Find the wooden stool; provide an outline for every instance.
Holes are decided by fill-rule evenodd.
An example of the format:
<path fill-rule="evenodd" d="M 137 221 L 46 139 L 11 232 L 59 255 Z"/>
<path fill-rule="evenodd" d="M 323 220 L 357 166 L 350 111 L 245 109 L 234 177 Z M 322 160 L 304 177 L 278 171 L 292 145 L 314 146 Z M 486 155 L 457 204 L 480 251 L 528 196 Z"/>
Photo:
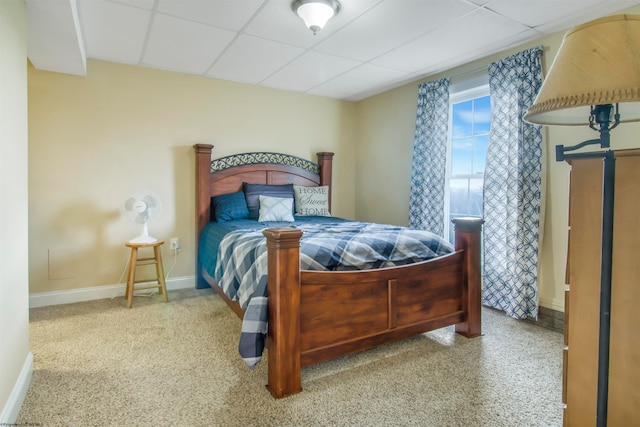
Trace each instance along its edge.
<path fill-rule="evenodd" d="M 131 309 L 134 290 L 140 290 L 145 289 L 158 288 L 160 293 L 163 297 L 165 304 L 168 300 L 160 248 L 164 241 L 159 240 L 152 243 L 144 243 L 140 244 L 134 243 L 127 243 L 124 245 L 131 248 L 131 250 L 128 279 L 126 289 L 125 297 L 128 300 L 127 307 Z M 156 266 L 156 272 L 157 284 L 139 287 L 133 287 L 137 283 L 149 282 L 149 280 L 139 281 L 135 281 L 135 271 L 137 266 L 155 264 Z M 154 256 L 149 258 L 137 258 L 138 249 L 152 247 L 154 252 Z"/>

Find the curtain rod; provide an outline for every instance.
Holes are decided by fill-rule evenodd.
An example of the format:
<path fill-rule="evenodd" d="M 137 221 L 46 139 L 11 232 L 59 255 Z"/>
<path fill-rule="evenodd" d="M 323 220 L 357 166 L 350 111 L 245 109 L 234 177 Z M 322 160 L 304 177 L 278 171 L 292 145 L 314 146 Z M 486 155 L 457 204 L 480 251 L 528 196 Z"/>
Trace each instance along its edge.
<path fill-rule="evenodd" d="M 460 78 L 474 74 L 482 72 L 488 72 L 488 65 L 484 67 L 480 67 L 467 71 L 451 75 L 444 75 L 439 79 L 447 78 L 451 81 Z M 430 81 L 435 80 L 434 76 L 442 73 L 437 73 L 432 75 L 422 77 L 418 82 L 418 84 L 422 84 Z"/>
<path fill-rule="evenodd" d="M 462 77 L 473 74 L 483 71 L 487 71 L 490 64 L 496 61 L 492 61 L 487 64 L 483 66 L 478 67 L 474 69 L 449 76 L 447 76 L 451 79 Z M 544 49 L 544 45 L 537 45 L 531 48 L 526 49 L 522 52 L 533 49 L 538 49 L 542 55 Z M 506 58 L 514 55 L 508 55 Z M 518 53 L 514 54 L 515 55 Z M 498 61 L 500 60 L 495 60 Z"/>
<path fill-rule="evenodd" d="M 459 73 L 449 76 L 449 79 L 464 77 L 469 75 L 478 73 L 484 71 L 488 71 L 488 64 L 485 66 L 476 68 L 476 69 L 471 70 L 464 72 Z"/>

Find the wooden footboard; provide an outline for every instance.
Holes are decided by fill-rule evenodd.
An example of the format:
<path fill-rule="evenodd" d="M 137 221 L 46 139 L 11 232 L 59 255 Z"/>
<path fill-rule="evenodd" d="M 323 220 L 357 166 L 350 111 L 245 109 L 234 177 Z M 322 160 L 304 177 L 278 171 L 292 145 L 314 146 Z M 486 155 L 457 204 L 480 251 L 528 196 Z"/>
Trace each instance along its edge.
<path fill-rule="evenodd" d="M 456 252 L 447 256 L 407 266 L 356 272 L 332 272 L 300 271 L 299 251 L 301 231 L 292 229 L 271 229 L 263 231 L 267 241 L 269 266 L 268 287 L 269 328 L 267 341 L 268 357 L 268 388 L 274 397 L 282 397 L 301 391 L 301 367 L 371 348 L 379 345 L 454 324 L 456 332 L 468 337 L 481 335 L 481 317 L 480 236 L 482 220 L 475 218 L 455 219 L 456 235 L 455 242 Z"/>

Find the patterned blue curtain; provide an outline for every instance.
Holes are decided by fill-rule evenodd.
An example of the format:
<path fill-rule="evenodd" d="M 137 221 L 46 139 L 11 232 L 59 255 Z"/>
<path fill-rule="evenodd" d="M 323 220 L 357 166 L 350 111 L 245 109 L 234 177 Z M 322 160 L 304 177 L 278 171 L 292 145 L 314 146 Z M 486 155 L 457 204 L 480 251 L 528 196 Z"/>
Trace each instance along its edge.
<path fill-rule="evenodd" d="M 505 311 L 507 315 L 517 318 L 537 317 L 537 285 L 541 187 L 542 153 L 542 127 L 524 122 L 523 117 L 529 106 L 533 104 L 542 82 L 541 59 L 541 48 L 533 48 L 489 65 L 489 77 L 492 106 L 491 126 L 484 178 L 484 275 L 483 304 Z"/>
<path fill-rule="evenodd" d="M 444 237 L 444 204 L 449 103 L 449 79 L 444 79 L 423 83 L 419 85 L 415 136 L 414 141 L 409 214 L 409 224 L 411 228 L 427 230 Z"/>

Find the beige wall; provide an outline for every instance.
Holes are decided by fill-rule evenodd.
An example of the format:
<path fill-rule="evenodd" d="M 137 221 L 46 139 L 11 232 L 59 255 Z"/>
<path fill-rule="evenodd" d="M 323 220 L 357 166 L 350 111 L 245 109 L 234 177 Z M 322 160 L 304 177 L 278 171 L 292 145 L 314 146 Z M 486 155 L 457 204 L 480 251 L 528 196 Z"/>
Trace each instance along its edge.
<path fill-rule="evenodd" d="M 385 221 L 403 225 L 408 224 L 408 204 L 410 176 L 410 166 L 414 133 L 418 82 L 361 101 L 358 105 L 358 156 L 356 162 L 356 215 L 359 219 L 371 221 Z M 541 306 L 564 310 L 564 281 L 567 240 L 568 182 L 568 164 L 555 162 L 554 146 L 559 144 L 572 145 L 598 136 L 586 127 L 547 127 L 545 131 L 547 154 L 546 169 L 547 191 L 543 240 L 540 253 L 539 293 Z M 553 35 L 465 65 L 434 76 L 428 80 L 450 77 L 453 82 L 464 80 L 464 76 L 480 68 L 486 68 L 489 63 L 528 48 L 540 45 L 544 46 L 543 67 L 547 72 L 559 48 L 564 32 Z M 621 124 L 612 134 L 612 147 L 616 149 L 640 147 L 640 123 Z M 628 9 L 628 13 L 640 13 L 640 6 Z"/>
<path fill-rule="evenodd" d="M 214 144 L 214 157 L 249 151 L 277 151 L 315 160 L 315 152 L 335 151 L 333 211 L 336 215 L 354 217 L 355 174 L 353 166 L 356 146 L 355 131 L 356 107 L 354 103 L 233 83 L 201 77 L 105 62 L 89 60 L 86 78 L 41 71 L 29 66 L 29 255 L 30 289 L 31 294 L 120 283 L 128 254 L 123 242 L 139 233 L 139 226 L 122 220 L 119 209 L 128 195 L 140 189 L 152 190 L 162 199 L 162 216 L 149 224 L 150 235 L 164 239 L 179 237 L 183 248 L 171 273 L 172 278 L 191 277 L 195 274 L 194 151 L 191 146 L 196 143 Z M 166 243 L 163 249 L 166 271 L 172 266 L 173 257 Z"/>
<path fill-rule="evenodd" d="M 29 352 L 27 235 L 28 231 L 27 168 L 27 81 L 26 62 L 27 36 L 25 3 L 20 0 L 0 1 L 0 288 L 0 301 L 2 305 L 0 312 L 0 424 L 14 422 L 30 378 L 32 366 Z"/>

